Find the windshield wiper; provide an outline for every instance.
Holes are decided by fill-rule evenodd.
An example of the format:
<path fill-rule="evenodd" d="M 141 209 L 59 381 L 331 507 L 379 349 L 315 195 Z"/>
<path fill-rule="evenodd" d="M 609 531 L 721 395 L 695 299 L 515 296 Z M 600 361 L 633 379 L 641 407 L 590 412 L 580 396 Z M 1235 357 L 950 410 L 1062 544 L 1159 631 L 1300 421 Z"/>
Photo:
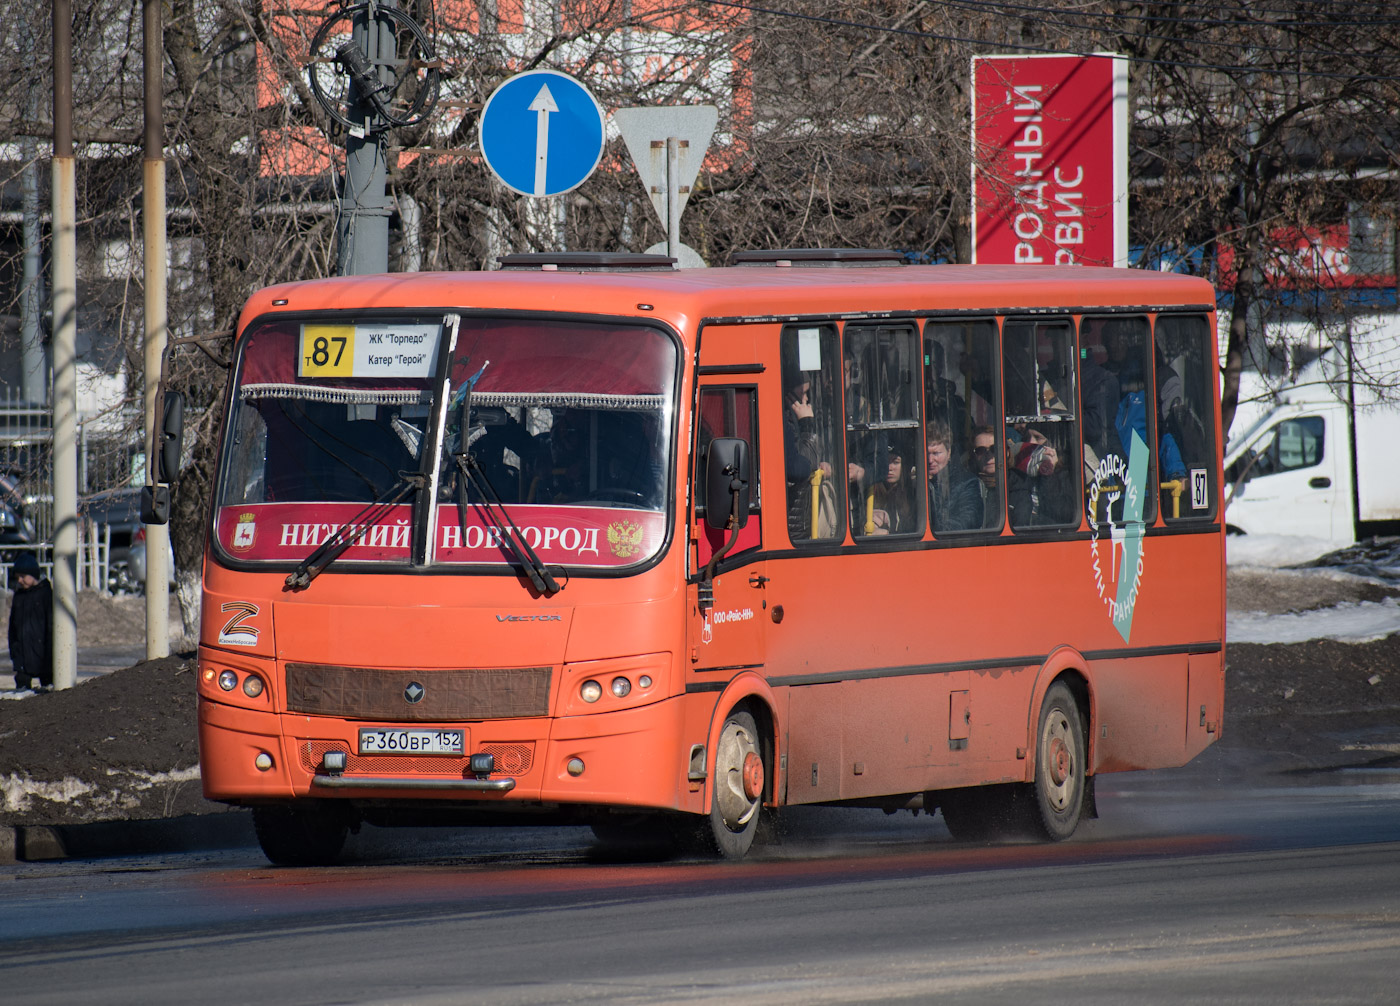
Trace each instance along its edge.
<path fill-rule="evenodd" d="M 475 486 L 487 519 L 496 530 L 500 540 L 509 549 L 537 592 L 543 595 L 558 593 L 560 586 L 548 569 L 540 560 L 514 521 L 482 467 L 471 451 L 470 420 L 471 400 L 474 389 L 489 363 L 488 359 L 476 373 L 465 381 L 452 400 L 453 405 L 460 403 L 461 414 L 458 451 L 453 453 L 460 475 L 459 488 L 459 522 L 465 537 L 467 510 L 466 487 Z"/>
<path fill-rule="evenodd" d="M 535 588 L 542 595 L 557 593 L 561 587 L 545 565 L 540 560 L 511 516 L 479 463 L 470 451 L 453 454 L 465 482 L 475 487 L 481 499 L 481 506 L 488 520 L 497 531 L 500 539 L 511 551 Z M 464 488 L 460 501 L 459 519 L 465 533 L 466 500 Z"/>
<path fill-rule="evenodd" d="M 361 539 L 370 527 L 382 521 L 392 510 L 412 493 L 423 489 L 425 478 L 421 473 L 399 472 L 398 480 L 383 494 L 364 508 L 352 519 L 339 527 L 319 546 L 313 551 L 285 578 L 284 589 L 295 591 L 304 589 L 347 549 Z"/>

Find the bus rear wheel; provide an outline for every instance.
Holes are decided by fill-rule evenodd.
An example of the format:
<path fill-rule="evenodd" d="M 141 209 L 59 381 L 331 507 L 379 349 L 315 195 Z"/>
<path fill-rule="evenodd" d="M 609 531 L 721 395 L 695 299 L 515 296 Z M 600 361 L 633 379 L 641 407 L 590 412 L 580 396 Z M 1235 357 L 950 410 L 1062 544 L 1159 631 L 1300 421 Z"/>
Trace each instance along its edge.
<path fill-rule="evenodd" d="M 727 859 L 742 859 L 752 846 L 761 814 L 766 771 L 761 749 L 760 738 L 753 715 L 739 710 L 728 715 L 720 733 L 715 756 L 712 803 L 709 819 L 709 838 L 714 850 Z"/>
<path fill-rule="evenodd" d="M 264 853 L 273 864 L 281 866 L 307 866 L 330 865 L 338 861 L 350 827 L 345 816 L 326 809 L 303 807 L 254 807 L 253 822 L 256 836 Z"/>
<path fill-rule="evenodd" d="M 1058 842 L 1069 838 L 1077 828 L 1084 808 L 1086 789 L 1086 744 L 1077 703 L 1065 683 L 1057 682 L 1048 691 L 1042 706 L 1037 737 L 1035 776 L 1032 784 L 1034 796 L 1030 824 L 1036 836 Z"/>

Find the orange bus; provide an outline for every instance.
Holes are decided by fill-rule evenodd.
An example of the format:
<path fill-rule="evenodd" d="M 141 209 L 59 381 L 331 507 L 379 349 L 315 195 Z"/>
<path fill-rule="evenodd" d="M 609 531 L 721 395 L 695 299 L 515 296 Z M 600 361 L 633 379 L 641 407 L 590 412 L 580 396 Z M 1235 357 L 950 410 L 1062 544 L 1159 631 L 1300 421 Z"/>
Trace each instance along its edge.
<path fill-rule="evenodd" d="M 198 715 L 203 789 L 210 799 L 251 807 L 261 846 L 274 863 L 332 862 L 358 824 L 566 821 L 591 824 L 602 840 L 688 831 L 728 858 L 746 854 L 762 817 L 785 805 L 820 804 L 940 811 L 955 838 L 1013 832 L 1063 840 L 1094 810 L 1093 782 L 1098 773 L 1182 765 L 1221 735 L 1223 702 L 1224 566 L 1213 288 L 1201 279 L 1146 271 L 1018 266 L 908 266 L 881 252 L 799 251 L 741 254 L 730 268 L 677 271 L 656 256 L 513 255 L 495 272 L 381 275 L 290 283 L 256 293 L 239 320 L 204 567 Z"/>

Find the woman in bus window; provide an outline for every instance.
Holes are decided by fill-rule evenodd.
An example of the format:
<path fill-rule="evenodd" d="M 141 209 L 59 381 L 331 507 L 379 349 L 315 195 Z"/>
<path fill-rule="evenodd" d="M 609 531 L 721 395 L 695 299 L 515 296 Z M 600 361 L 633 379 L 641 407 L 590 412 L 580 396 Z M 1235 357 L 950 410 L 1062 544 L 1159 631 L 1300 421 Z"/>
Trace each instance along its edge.
<path fill-rule="evenodd" d="M 794 540 L 813 538 L 812 518 L 805 493 L 812 475 L 819 470 L 823 475 L 823 485 L 829 487 L 832 470 L 830 462 L 819 459 L 814 409 L 810 401 L 811 382 L 804 372 L 797 371 L 784 396 L 784 410 L 783 414 L 785 467 L 790 499 L 793 503 L 789 510 L 789 531 Z M 825 518 L 820 518 L 816 537 L 830 536 L 832 529 L 820 525 L 829 521 Z"/>
<path fill-rule="evenodd" d="M 890 444 L 885 447 L 885 479 L 871 488 L 869 497 L 873 507 L 871 518 L 874 528 L 872 533 L 877 535 L 907 533 L 917 530 L 917 509 L 913 496 L 913 482 L 911 466 L 905 464 L 902 453 L 896 445 Z"/>
<path fill-rule="evenodd" d="M 997 469 L 996 433 L 992 427 L 983 425 L 975 428 L 970 452 L 969 467 L 976 477 L 983 510 L 982 529 L 1000 528 L 1002 518 Z"/>

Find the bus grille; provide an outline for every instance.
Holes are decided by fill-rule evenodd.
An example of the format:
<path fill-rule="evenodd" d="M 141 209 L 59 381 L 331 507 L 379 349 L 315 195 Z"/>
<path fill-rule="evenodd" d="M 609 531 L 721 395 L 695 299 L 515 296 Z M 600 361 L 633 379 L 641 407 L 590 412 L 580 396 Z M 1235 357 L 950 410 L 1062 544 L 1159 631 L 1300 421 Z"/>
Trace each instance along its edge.
<path fill-rule="evenodd" d="M 395 722 L 447 722 L 501 718 L 543 716 L 548 714 L 551 667 L 484 669 L 397 670 L 298 663 L 288 663 L 286 669 L 288 710 L 292 712 L 360 719 L 380 719 Z M 409 702 L 405 691 L 415 683 L 422 688 L 421 700 Z"/>
<path fill-rule="evenodd" d="M 347 752 L 346 774 L 394 775 L 405 774 L 462 777 L 467 773 L 468 759 L 451 757 L 416 757 L 385 755 L 377 756 L 362 756 Z M 478 751 L 495 755 L 496 765 L 493 775 L 518 776 L 528 773 L 533 766 L 534 742 L 500 742 L 481 745 Z M 324 753 L 333 750 L 347 751 L 343 742 L 323 740 L 305 740 L 298 743 L 301 765 L 307 772 L 314 773 L 319 769 Z"/>

